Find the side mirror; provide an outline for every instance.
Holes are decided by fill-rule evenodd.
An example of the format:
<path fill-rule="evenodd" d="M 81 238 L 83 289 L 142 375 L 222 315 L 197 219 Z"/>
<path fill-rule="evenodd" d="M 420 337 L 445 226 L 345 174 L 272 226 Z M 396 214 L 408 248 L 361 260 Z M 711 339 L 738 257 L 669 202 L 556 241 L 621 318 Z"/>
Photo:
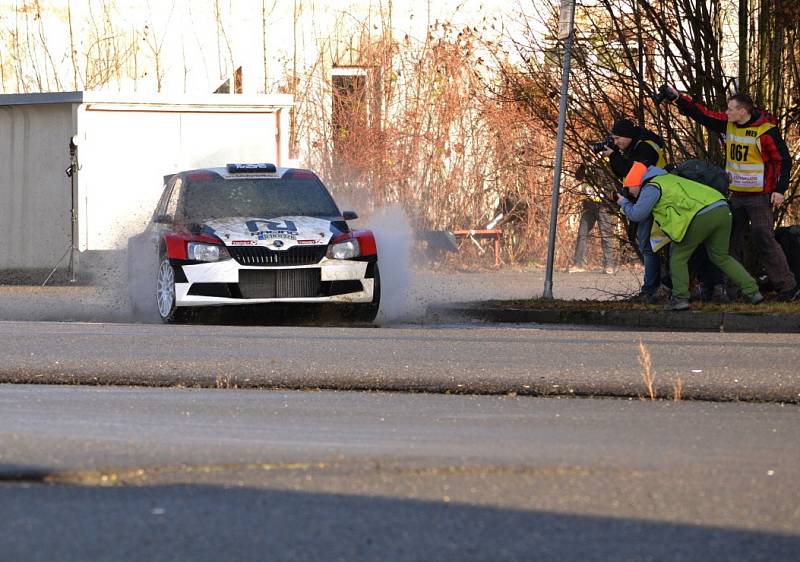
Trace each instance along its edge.
<path fill-rule="evenodd" d="M 352 211 L 343 211 L 342 216 L 345 221 L 354 220 L 358 219 L 358 216 L 356 212 Z"/>
<path fill-rule="evenodd" d="M 173 216 L 169 214 L 160 214 L 156 215 L 153 222 L 160 224 L 173 224 L 174 220 Z"/>

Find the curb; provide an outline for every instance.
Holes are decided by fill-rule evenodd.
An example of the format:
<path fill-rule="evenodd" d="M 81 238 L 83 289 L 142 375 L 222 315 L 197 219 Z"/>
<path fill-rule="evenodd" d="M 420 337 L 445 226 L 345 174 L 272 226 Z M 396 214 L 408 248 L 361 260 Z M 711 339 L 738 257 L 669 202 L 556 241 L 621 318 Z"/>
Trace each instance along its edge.
<path fill-rule="evenodd" d="M 495 323 L 524 323 L 585 325 L 605 327 L 619 327 L 667 331 L 738 332 L 779 333 L 800 333 L 800 314 L 724 312 L 710 312 L 692 311 L 676 312 L 632 310 L 628 311 L 610 310 L 565 310 L 517 308 L 502 308 L 479 302 L 428 307 L 427 316 L 435 321 L 479 321 Z"/>
<path fill-rule="evenodd" d="M 148 378 L 131 375 L 92 374 L 78 375 L 59 373 L 16 373 L 0 372 L 0 381 L 4 384 L 39 385 L 61 385 L 95 387 L 174 388 L 229 390 L 368 392 L 403 393 L 418 393 L 471 396 L 510 396 L 552 398 L 606 398 L 636 400 L 649 400 L 646 389 L 638 382 L 616 380 L 559 382 L 555 379 L 542 382 L 514 379 L 504 381 L 476 382 L 465 385 L 454 381 L 408 382 L 383 379 L 379 380 L 360 377 L 345 377 L 338 380 L 293 380 L 288 377 L 259 380 L 232 380 L 229 386 L 212 377 L 176 374 L 170 377 L 159 376 Z M 684 386 L 680 397 L 683 401 L 768 403 L 800 405 L 800 390 L 797 386 L 769 387 L 731 387 L 721 384 L 706 384 L 698 383 Z M 659 401 L 674 401 L 673 380 L 657 382 L 655 389 Z"/>

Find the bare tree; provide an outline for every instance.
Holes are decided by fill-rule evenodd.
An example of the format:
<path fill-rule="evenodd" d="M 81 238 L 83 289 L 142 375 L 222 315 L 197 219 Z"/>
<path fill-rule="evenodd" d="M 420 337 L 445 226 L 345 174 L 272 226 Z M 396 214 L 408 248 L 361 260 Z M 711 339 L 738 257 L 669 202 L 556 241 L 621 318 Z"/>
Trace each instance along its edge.
<path fill-rule="evenodd" d="M 723 37 L 720 24 L 725 6 L 718 0 L 681 0 L 650 2 L 638 0 L 600 0 L 593 6 L 581 6 L 576 15 L 576 38 L 574 48 L 566 139 L 568 168 L 582 162 L 592 165 L 610 188 L 613 182 L 604 165 L 587 150 L 587 141 L 601 138 L 615 116 L 635 116 L 639 123 L 659 132 L 666 139 L 670 159 L 674 162 L 691 157 L 705 158 L 722 164 L 724 158 L 718 138 L 688 119 L 676 118 L 665 104 L 657 105 L 650 98 L 660 83 L 676 84 L 711 106 L 722 107 L 734 81 L 727 73 L 721 57 L 723 41 L 735 41 L 736 37 Z M 501 66 L 504 82 L 497 95 L 505 104 L 522 104 L 536 118 L 540 134 L 555 134 L 558 97 L 554 86 L 558 81 L 555 71 L 560 57 L 559 45 L 551 39 L 556 35 L 557 15 L 549 8 L 540 13 L 532 12 L 520 16 L 532 22 L 539 21 L 550 30 L 544 37 L 530 25 L 524 36 L 513 38 L 518 64 Z M 784 64 L 788 60 L 797 60 L 797 24 L 782 24 L 782 35 L 771 34 L 769 41 L 753 45 L 764 65 L 762 70 L 750 63 L 751 89 L 767 88 L 786 124 L 785 130 L 793 151 L 797 155 L 797 131 L 792 129 L 790 98 L 783 93 L 780 100 L 774 96 L 788 86 L 797 94 L 796 79 L 788 70 L 795 71 L 798 67 Z M 774 17 L 784 22 L 797 22 L 797 3 L 773 1 Z M 771 49 L 782 49 L 782 59 L 761 51 L 769 43 Z M 797 190 L 797 178 L 794 174 L 790 194 Z M 776 80 L 783 82 L 781 87 L 769 86 Z M 757 56 L 751 53 L 748 60 L 753 61 Z"/>
<path fill-rule="evenodd" d="M 230 87 L 232 92 L 234 87 L 233 80 L 233 71 L 236 67 L 231 43 L 226 30 L 222 8 L 220 4 L 220 0 L 214 0 L 214 12 L 217 29 L 217 44 L 219 71 L 219 79 L 229 77 L 231 81 Z"/>
<path fill-rule="evenodd" d="M 275 9 L 278 0 L 273 0 L 269 9 L 267 6 L 268 0 L 262 0 L 261 11 L 262 37 L 263 77 L 263 91 L 267 93 L 269 86 L 269 66 L 268 62 L 270 57 L 268 51 L 268 21 Z"/>
<path fill-rule="evenodd" d="M 162 54 L 163 47 L 175 8 L 175 0 L 171 2 L 169 13 L 163 25 L 163 30 L 160 34 L 156 31 L 152 16 L 152 9 L 148 0 L 147 5 L 150 16 L 150 23 L 145 25 L 142 39 L 150 51 L 152 57 L 154 68 L 154 77 L 156 81 L 156 91 L 161 93 L 164 73 Z"/>
<path fill-rule="evenodd" d="M 78 82 L 79 70 L 77 59 L 77 51 L 75 43 L 75 36 L 73 26 L 73 22 L 72 1 L 68 0 L 67 4 L 67 8 L 69 47 L 69 57 L 71 62 L 72 78 L 72 89 L 75 91 L 79 90 Z"/>

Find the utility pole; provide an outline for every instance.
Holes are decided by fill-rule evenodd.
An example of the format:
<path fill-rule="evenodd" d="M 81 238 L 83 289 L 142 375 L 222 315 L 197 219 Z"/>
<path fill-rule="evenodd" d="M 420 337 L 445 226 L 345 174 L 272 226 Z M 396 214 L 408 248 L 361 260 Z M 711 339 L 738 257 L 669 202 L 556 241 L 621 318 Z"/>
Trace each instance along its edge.
<path fill-rule="evenodd" d="M 575 0 L 561 0 L 558 40 L 564 43 L 563 63 L 557 138 L 555 156 L 550 219 L 548 239 L 548 247 L 543 298 L 552 300 L 553 274 L 555 244 L 558 210 L 564 135 L 567 106 L 569 77 L 573 36 L 573 28 L 575 5 Z"/>

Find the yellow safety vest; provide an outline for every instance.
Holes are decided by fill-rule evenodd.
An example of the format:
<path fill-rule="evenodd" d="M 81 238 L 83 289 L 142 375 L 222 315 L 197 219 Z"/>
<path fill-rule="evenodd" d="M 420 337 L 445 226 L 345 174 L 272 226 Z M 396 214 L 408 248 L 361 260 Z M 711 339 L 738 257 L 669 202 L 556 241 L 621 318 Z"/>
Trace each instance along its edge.
<path fill-rule="evenodd" d="M 658 160 L 655 165 L 660 168 L 664 168 L 667 164 L 666 159 L 664 155 L 664 149 L 656 142 L 652 140 L 646 140 L 645 142 L 653 147 L 656 151 L 658 155 Z"/>
<path fill-rule="evenodd" d="M 728 190 L 739 192 L 762 192 L 764 188 L 764 176 L 765 166 L 761 155 L 759 137 L 776 125 L 768 123 L 747 127 L 740 127 L 729 121 L 727 125 L 726 138 L 726 170 L 732 179 Z"/>

